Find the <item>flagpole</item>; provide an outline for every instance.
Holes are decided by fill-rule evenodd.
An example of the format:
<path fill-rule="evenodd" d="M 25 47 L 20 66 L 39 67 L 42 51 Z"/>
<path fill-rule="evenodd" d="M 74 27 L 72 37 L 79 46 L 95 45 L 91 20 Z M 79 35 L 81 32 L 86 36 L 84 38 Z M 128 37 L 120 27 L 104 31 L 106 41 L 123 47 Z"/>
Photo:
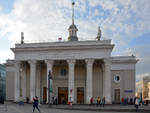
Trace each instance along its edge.
<path fill-rule="evenodd" d="M 75 3 L 73 1 L 72 3 L 72 25 L 74 25 L 74 7 Z"/>

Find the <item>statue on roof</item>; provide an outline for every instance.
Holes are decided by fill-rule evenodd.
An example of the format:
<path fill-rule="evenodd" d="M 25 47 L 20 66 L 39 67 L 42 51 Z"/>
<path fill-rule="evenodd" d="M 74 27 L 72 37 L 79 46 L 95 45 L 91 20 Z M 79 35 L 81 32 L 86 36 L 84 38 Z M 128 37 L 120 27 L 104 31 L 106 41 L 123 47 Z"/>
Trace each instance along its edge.
<path fill-rule="evenodd" d="M 96 39 L 99 40 L 100 40 L 101 36 L 101 30 L 99 25 L 98 29 L 98 33 Z"/>
<path fill-rule="evenodd" d="M 21 32 L 21 44 L 24 44 L 24 34 L 25 33 Z"/>

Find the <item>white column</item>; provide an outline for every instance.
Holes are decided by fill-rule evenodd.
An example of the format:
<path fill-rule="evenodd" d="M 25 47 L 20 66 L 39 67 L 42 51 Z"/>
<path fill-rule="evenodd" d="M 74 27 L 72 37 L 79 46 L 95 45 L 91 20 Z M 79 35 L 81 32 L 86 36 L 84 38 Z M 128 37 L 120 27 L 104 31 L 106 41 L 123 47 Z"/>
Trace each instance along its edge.
<path fill-rule="evenodd" d="M 39 62 L 37 65 L 37 69 L 36 73 L 37 71 L 36 76 L 36 96 L 38 96 L 39 98 L 39 102 L 40 104 L 40 78 L 41 80 L 40 75 L 41 77 L 40 70 L 41 72 L 40 67 L 41 69 L 40 64 Z"/>
<path fill-rule="evenodd" d="M 29 61 L 30 67 L 30 101 L 32 102 L 33 101 L 33 97 L 37 96 L 35 95 L 36 89 L 36 61 L 34 60 L 31 61 Z"/>
<path fill-rule="evenodd" d="M 21 70 L 22 74 L 22 96 L 25 102 L 26 100 L 26 64 L 22 64 L 22 70 L 21 68 L 22 72 Z"/>
<path fill-rule="evenodd" d="M 104 78 L 102 78 L 103 84 L 103 97 L 105 97 L 105 66 L 106 65 L 102 64 L 102 75 L 103 73 L 102 77 Z"/>
<path fill-rule="evenodd" d="M 105 91 L 104 89 L 105 93 L 104 92 L 105 96 L 105 99 L 107 104 L 111 104 L 111 63 L 110 59 L 104 59 L 105 71 L 105 77 L 104 75 L 105 79 L 104 78 L 105 82 L 104 80 L 105 84 L 104 82 L 105 87 Z"/>
<path fill-rule="evenodd" d="M 68 95 L 69 93 L 68 97 L 68 101 L 72 101 L 70 102 L 74 103 L 74 70 L 75 64 L 75 60 L 71 59 L 69 60 L 67 60 L 69 66 L 69 70 L 68 83 Z"/>
<path fill-rule="evenodd" d="M 89 104 L 90 104 L 90 99 L 93 95 L 93 82 L 92 84 L 93 78 L 93 65 L 94 59 L 87 59 L 85 60 L 86 62 L 86 72 L 87 76 L 86 81 L 86 103 Z"/>
<path fill-rule="evenodd" d="M 14 94 L 15 92 L 14 97 L 14 101 L 17 102 L 19 101 L 20 97 L 20 61 L 15 61 L 15 70 L 16 68 L 15 73 L 15 77 L 14 81 L 15 79 L 14 83 L 15 87 L 14 85 L 15 89 Z"/>
<path fill-rule="evenodd" d="M 52 71 L 54 61 L 52 60 L 45 60 L 45 62 L 47 65 L 47 76 L 46 74 L 47 78 L 47 90 L 48 88 L 48 76 L 50 70 L 52 74 L 53 70 Z M 52 93 L 50 91 L 50 104 L 52 101 Z M 47 104 L 48 102 L 48 89 L 47 91 Z"/>

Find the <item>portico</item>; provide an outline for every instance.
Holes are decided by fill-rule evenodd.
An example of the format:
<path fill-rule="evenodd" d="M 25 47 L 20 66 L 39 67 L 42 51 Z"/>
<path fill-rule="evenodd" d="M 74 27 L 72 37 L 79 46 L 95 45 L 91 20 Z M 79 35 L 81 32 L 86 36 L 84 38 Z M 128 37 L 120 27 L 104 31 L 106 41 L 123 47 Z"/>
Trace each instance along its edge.
<path fill-rule="evenodd" d="M 20 98 L 24 98 L 29 97 L 31 102 L 32 101 L 34 96 L 39 96 L 41 101 L 42 102 L 46 101 L 44 99 L 48 100 L 48 91 L 46 90 L 46 95 L 47 97 L 45 98 L 43 93 L 44 93 L 43 89 L 46 85 L 46 89 L 48 87 L 48 81 L 47 77 L 48 75 L 48 71 L 51 70 L 53 79 L 53 91 L 50 95 L 52 96 L 50 97 L 58 97 L 58 88 L 65 87 L 69 88 L 68 89 L 68 101 L 71 101 L 76 104 L 79 97 L 77 97 L 77 88 L 79 88 L 83 87 L 84 91 L 84 103 L 90 103 L 90 98 L 94 96 L 104 96 L 103 89 L 101 89 L 101 95 L 99 92 L 99 95 L 93 92 L 94 87 L 93 83 L 93 79 L 94 75 L 92 75 L 98 72 L 92 68 L 97 67 L 101 70 L 105 70 L 101 66 L 105 64 L 104 59 L 98 59 L 100 60 L 89 58 L 82 60 L 77 59 L 59 60 L 49 59 L 41 61 L 37 60 L 23 61 L 16 61 L 16 65 L 19 65 L 16 69 L 17 70 L 21 70 L 19 69 L 23 70 L 19 72 L 16 71 L 18 74 L 15 79 L 17 84 L 15 84 L 15 90 L 19 92 L 20 90 L 23 91 L 19 93 L 15 93 L 15 101 L 19 101 Z M 61 69 L 66 69 L 67 73 L 65 76 L 61 76 L 58 70 L 59 70 L 60 67 L 64 67 Z M 30 79 L 30 91 L 28 92 L 25 91 L 29 88 L 25 83 L 29 83 L 24 81 L 28 79 Z M 103 72 L 98 76 L 102 76 L 103 79 L 105 76 Z M 107 99 L 108 103 L 111 103 L 111 98 Z M 68 81 L 62 85 L 61 81 Z M 23 74 L 21 73 L 25 73 L 26 77 L 21 75 Z M 27 68 L 19 67 L 19 66 L 23 66 L 23 65 Z M 23 81 L 19 82 L 20 81 L 17 77 L 21 79 Z M 104 91 L 108 90 L 103 87 Z M 42 80 L 43 84 L 39 82 Z M 39 67 L 41 66 L 40 65 L 46 65 L 44 66 Z M 36 91 L 40 89 L 41 91 Z M 41 70 L 41 74 L 39 70 Z M 107 93 L 110 91 L 109 89 Z M 45 74 L 45 75 L 42 74 L 46 73 Z M 103 85 L 103 83 L 100 84 Z M 23 77 L 24 79 L 21 78 Z M 46 79 L 41 79 L 44 78 Z M 104 79 L 107 80 L 109 79 Z M 98 80 L 101 81 L 103 80 Z"/>

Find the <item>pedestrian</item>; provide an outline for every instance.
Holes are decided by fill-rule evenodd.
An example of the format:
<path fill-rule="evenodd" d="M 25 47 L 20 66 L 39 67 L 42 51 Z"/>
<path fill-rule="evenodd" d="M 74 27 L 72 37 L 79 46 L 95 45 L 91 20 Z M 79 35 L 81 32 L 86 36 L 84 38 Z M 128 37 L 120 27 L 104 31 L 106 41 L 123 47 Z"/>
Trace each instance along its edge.
<path fill-rule="evenodd" d="M 29 97 L 26 97 L 26 103 L 29 103 Z"/>
<path fill-rule="evenodd" d="M 102 105 L 104 108 L 105 102 L 105 97 L 103 97 L 102 100 Z"/>
<path fill-rule="evenodd" d="M 34 99 L 33 97 L 33 102 L 34 100 L 33 105 L 33 113 L 36 107 L 39 112 L 40 113 L 40 110 L 38 106 L 39 103 L 37 95 Z"/>
<path fill-rule="evenodd" d="M 123 106 L 124 104 L 124 98 L 121 98 L 121 102 Z"/>
<path fill-rule="evenodd" d="M 97 106 L 100 105 L 101 101 L 100 97 L 98 97 L 97 100 Z"/>
<path fill-rule="evenodd" d="M 135 102 L 136 113 L 138 111 L 139 103 L 139 99 L 140 98 L 136 97 Z"/>
<path fill-rule="evenodd" d="M 91 97 L 90 102 L 91 106 L 93 103 L 94 99 L 95 98 Z"/>
<path fill-rule="evenodd" d="M 3 104 L 4 104 L 4 97 L 2 95 L 0 98 L 0 103 Z"/>
<path fill-rule="evenodd" d="M 131 97 L 130 99 L 130 105 L 134 104 L 133 103 L 133 99 Z"/>
<path fill-rule="evenodd" d="M 55 100 L 55 105 L 58 105 L 58 100 L 56 96 L 55 98 L 54 102 Z"/>
<path fill-rule="evenodd" d="M 52 104 L 54 104 L 54 97 L 52 97 Z"/>

